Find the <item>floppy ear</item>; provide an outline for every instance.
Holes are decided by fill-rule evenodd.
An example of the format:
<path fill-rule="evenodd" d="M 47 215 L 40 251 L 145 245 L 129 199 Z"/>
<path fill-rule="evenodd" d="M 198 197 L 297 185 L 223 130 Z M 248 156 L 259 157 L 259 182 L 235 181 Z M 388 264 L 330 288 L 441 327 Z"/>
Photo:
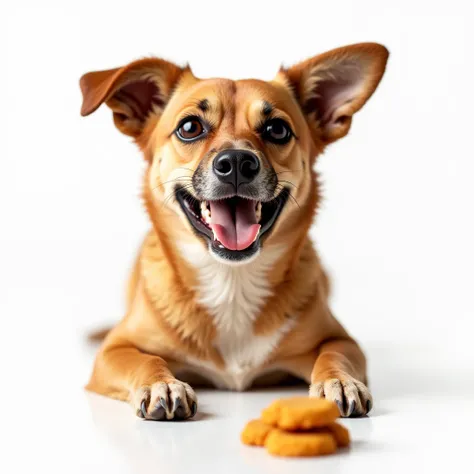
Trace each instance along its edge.
<path fill-rule="evenodd" d="M 80 85 L 83 97 L 81 115 L 86 116 L 92 113 L 104 102 L 112 109 L 114 122 L 118 129 L 125 134 L 137 138 L 141 133 L 147 120 L 154 114 L 161 115 L 174 86 L 184 70 L 172 63 L 156 58 L 147 58 L 133 62 L 126 66 L 114 69 L 87 73 L 80 80 Z"/>
<path fill-rule="evenodd" d="M 378 85 L 383 75 L 388 57 L 388 51 L 384 46 L 374 43 L 362 43 L 336 49 L 314 57 L 281 72 L 287 77 L 305 114 L 313 134 L 324 142 L 329 143 L 347 134 L 351 125 L 352 117 L 365 103 L 373 93 Z"/>

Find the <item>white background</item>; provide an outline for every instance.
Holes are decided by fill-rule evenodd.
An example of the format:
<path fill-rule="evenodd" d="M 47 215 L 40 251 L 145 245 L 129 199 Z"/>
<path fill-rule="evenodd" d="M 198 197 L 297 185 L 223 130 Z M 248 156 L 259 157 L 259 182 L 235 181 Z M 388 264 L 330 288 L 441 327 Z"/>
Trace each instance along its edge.
<path fill-rule="evenodd" d="M 84 72 L 119 66 L 144 55 L 155 54 L 182 64 L 188 62 L 197 76 L 272 78 L 282 62 L 288 65 L 334 47 L 362 41 L 378 41 L 391 51 L 386 75 L 372 99 L 354 119 L 350 135 L 328 149 L 317 165 L 324 183 L 324 202 L 312 234 L 334 281 L 333 309 L 339 319 L 367 350 L 371 365 L 371 378 L 380 402 L 372 420 L 389 453 L 396 454 L 405 429 L 434 433 L 427 420 L 455 410 L 472 420 L 474 303 L 473 292 L 474 241 L 473 64 L 472 8 L 469 2 L 372 2 L 267 1 L 263 2 L 96 2 L 4 2 L 0 8 L 1 93 L 0 110 L 0 207 L 1 427 L 8 438 L 7 453 L 0 462 L 13 462 L 7 473 L 43 466 L 64 470 L 68 459 L 74 459 L 69 471 L 109 467 L 118 458 L 104 439 L 99 440 L 91 415 L 111 413 L 103 422 L 107 433 L 132 423 L 134 433 L 139 428 L 126 406 L 85 395 L 82 390 L 93 360 L 84 345 L 85 332 L 121 318 L 126 276 L 148 224 L 139 197 L 143 163 L 135 146 L 114 128 L 109 110 L 104 107 L 86 119 L 79 117 L 81 98 L 77 80 Z M 376 466 L 365 460 L 363 450 L 371 450 L 364 431 L 354 425 L 362 440 L 354 455 L 345 458 L 348 467 Z M 122 439 L 121 452 L 131 452 L 122 472 L 135 472 L 134 456 L 144 464 L 148 454 L 134 449 L 141 444 L 135 437 L 135 444 Z M 435 439 L 428 445 L 416 445 L 410 452 L 410 463 L 426 467 L 425 451 L 433 456 Z M 244 411 L 252 394 L 238 398 L 236 429 L 253 413 Z M 210 419 L 199 432 L 200 439 L 186 443 L 186 449 L 206 440 L 214 427 Z M 383 449 L 379 453 L 385 469 L 398 467 Z M 181 453 L 180 437 L 170 432 L 173 453 Z M 265 470 L 244 453 L 246 469 Z M 154 451 L 156 438 L 147 431 L 146 446 Z M 444 465 L 436 458 L 435 468 Z"/>

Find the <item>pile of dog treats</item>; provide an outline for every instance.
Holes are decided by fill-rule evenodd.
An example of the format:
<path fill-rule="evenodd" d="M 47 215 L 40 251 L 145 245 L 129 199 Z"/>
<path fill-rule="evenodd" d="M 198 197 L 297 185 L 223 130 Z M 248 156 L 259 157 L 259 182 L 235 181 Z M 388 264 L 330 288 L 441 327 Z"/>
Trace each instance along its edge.
<path fill-rule="evenodd" d="M 241 439 L 244 444 L 256 446 L 265 446 L 270 454 L 282 456 L 314 456 L 332 454 L 336 452 L 338 447 L 347 447 L 350 443 L 349 431 L 335 420 L 339 417 L 339 410 L 336 404 L 326 399 L 302 397 L 295 397 L 286 399 L 281 399 L 274 402 L 262 412 L 261 419 L 250 420 L 241 434 Z"/>

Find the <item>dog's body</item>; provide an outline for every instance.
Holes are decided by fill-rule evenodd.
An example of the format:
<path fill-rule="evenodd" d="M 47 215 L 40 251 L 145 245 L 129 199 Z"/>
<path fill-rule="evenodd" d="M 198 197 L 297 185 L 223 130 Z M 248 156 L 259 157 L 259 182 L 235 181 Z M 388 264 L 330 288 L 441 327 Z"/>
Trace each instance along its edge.
<path fill-rule="evenodd" d="M 257 382 L 267 383 L 275 376 L 288 373 L 308 382 L 311 396 L 324 396 L 338 402 L 343 416 L 362 415 L 369 411 L 373 402 L 366 386 L 366 361 L 359 347 L 333 317 L 328 306 L 329 283 L 307 234 L 319 201 L 318 179 L 313 169 L 314 161 L 327 144 L 347 134 L 352 116 L 371 95 L 382 77 L 388 53 L 381 45 L 361 44 L 329 52 L 287 70 L 281 70 L 274 81 L 197 80 L 189 70 L 158 59 L 143 59 L 121 69 L 86 74 L 81 81 L 84 98 L 83 115 L 91 114 L 103 101 L 112 108 L 117 128 L 136 139 L 148 164 L 142 193 L 153 226 L 141 249 L 129 283 L 128 308 L 125 318 L 108 334 L 99 353 L 88 388 L 93 391 L 130 402 L 139 416 L 151 419 L 190 418 L 197 410 L 197 401 L 193 389 L 179 378 L 190 381 L 197 376 L 221 388 L 243 390 Z"/>

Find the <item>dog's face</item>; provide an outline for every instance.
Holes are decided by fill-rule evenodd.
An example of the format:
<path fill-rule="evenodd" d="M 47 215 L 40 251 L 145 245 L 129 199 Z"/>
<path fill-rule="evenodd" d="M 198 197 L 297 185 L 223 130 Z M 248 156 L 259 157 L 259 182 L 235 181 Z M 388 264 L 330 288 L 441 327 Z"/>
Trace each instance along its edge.
<path fill-rule="evenodd" d="M 181 85 L 171 99 L 155 129 L 152 150 L 153 157 L 149 182 L 161 199 L 173 195 L 178 206 L 178 211 L 194 233 L 210 250 L 213 255 L 224 261 L 245 261 L 257 255 L 264 240 L 274 232 L 281 217 L 299 211 L 295 201 L 305 202 L 310 188 L 309 156 L 310 140 L 308 127 L 298 105 L 287 88 L 281 84 L 252 80 L 235 82 L 221 79 L 199 81 L 189 78 L 185 86 Z"/>
<path fill-rule="evenodd" d="M 289 69 L 281 69 L 274 81 L 212 79 L 202 80 L 195 78 L 189 68 L 183 69 L 159 59 L 140 60 L 123 68 L 86 74 L 80 81 L 84 97 L 82 113 L 86 115 L 92 112 L 104 101 L 113 109 L 115 125 L 123 132 L 134 137 L 141 148 L 149 165 L 145 191 L 155 207 L 168 207 L 178 214 L 191 239 L 198 239 L 218 260 L 230 263 L 251 261 L 269 239 L 275 240 L 302 227 L 307 231 L 316 203 L 316 180 L 312 168 L 315 159 L 327 144 L 347 134 L 353 114 L 360 109 L 376 88 L 383 74 L 388 54 L 384 47 L 374 44 L 361 44 L 335 50 L 311 59 Z"/>

